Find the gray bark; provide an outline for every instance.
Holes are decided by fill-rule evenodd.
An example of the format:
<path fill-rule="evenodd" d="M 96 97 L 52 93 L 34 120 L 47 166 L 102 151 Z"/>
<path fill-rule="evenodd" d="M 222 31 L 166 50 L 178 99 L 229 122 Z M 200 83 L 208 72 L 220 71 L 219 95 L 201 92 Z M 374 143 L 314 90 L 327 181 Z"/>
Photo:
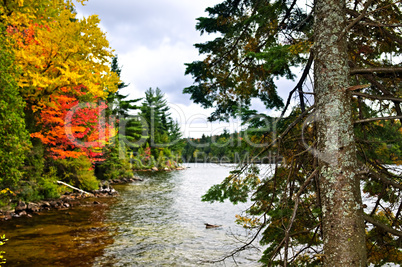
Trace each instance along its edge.
<path fill-rule="evenodd" d="M 366 266 L 365 232 L 361 197 L 359 185 L 357 161 L 353 130 L 352 109 L 348 79 L 350 71 L 347 62 L 347 54 L 346 35 L 342 32 L 347 26 L 345 12 L 345 0 L 317 0 L 315 8 L 315 43 L 314 47 L 315 57 L 314 76 L 315 88 L 316 120 L 318 124 L 318 150 L 316 154 L 318 156 L 321 168 L 320 179 L 320 192 L 322 199 L 324 246 L 324 266 Z"/>

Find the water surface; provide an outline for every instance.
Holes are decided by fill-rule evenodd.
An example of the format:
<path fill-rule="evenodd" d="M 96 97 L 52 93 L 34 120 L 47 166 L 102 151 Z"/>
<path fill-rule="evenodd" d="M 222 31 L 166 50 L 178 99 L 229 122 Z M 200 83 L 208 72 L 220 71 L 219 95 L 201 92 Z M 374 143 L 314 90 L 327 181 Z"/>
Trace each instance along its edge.
<path fill-rule="evenodd" d="M 84 206 L 64 211 L 47 212 L 42 215 L 31 218 L 20 218 L 0 224 L 0 231 L 5 232 L 9 241 L 2 249 L 6 251 L 7 265 L 12 266 L 201 266 L 232 266 L 236 263 L 231 259 L 219 264 L 206 263 L 205 261 L 219 259 L 230 251 L 240 246 L 238 238 L 247 238 L 247 231 L 234 223 L 235 215 L 243 212 L 247 205 L 233 205 L 229 202 L 212 204 L 201 202 L 201 197 L 209 187 L 222 181 L 230 171 L 230 167 L 211 164 L 189 164 L 187 170 L 170 172 L 141 172 L 137 173 L 144 181 L 115 187 L 120 193 L 120 197 L 113 199 L 100 199 L 108 205 Z M 256 262 L 261 255 L 257 250 L 242 253 L 234 259 L 239 266 L 259 266 Z M 215 229 L 206 229 L 204 223 L 223 225 Z"/>

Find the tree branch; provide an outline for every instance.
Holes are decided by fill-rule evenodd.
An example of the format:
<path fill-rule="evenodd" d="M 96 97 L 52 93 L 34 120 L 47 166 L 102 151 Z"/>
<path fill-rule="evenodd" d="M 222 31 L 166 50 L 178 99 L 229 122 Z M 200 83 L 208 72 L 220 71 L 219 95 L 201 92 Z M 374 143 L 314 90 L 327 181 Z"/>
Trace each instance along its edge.
<path fill-rule="evenodd" d="M 397 102 L 402 102 L 402 98 L 391 97 L 385 96 L 379 96 L 371 95 L 363 93 L 357 92 L 352 92 L 353 95 L 355 95 L 367 98 L 379 100 L 387 100 Z"/>
<path fill-rule="evenodd" d="M 284 243 L 288 244 L 288 240 L 290 236 L 290 231 L 295 220 L 299 202 L 300 196 L 304 190 L 311 181 L 315 176 L 319 169 L 315 169 L 305 181 L 298 191 L 294 197 L 294 202 L 295 200 L 292 216 L 290 220 L 289 224 L 286 230 L 285 231 L 285 236 L 281 242 L 276 248 L 273 254 L 272 255 L 271 260 L 273 260 L 273 259 L 283 244 Z M 286 263 L 287 261 L 287 251 L 284 256 L 285 258 L 284 262 Z"/>
<path fill-rule="evenodd" d="M 402 119 L 402 116 L 388 116 L 390 117 L 385 117 L 371 118 L 360 120 L 358 120 L 354 122 L 355 124 L 359 123 L 363 123 L 368 122 L 382 120 L 391 120 Z"/>
<path fill-rule="evenodd" d="M 364 213 L 363 212 L 363 216 L 364 220 L 365 220 L 370 223 L 393 235 L 397 236 L 402 237 L 402 232 L 395 229 L 387 225 L 380 222 L 368 215 Z"/>
<path fill-rule="evenodd" d="M 341 40 L 348 31 L 361 20 L 365 17 L 367 11 L 373 0 L 368 0 L 365 5 L 363 10 L 360 15 L 356 18 L 347 26 L 339 37 L 338 40 Z"/>
<path fill-rule="evenodd" d="M 87 194 L 88 195 L 93 196 L 93 194 L 80 189 L 70 185 L 66 183 L 61 181 L 57 181 L 57 184 L 61 184 L 71 188 L 78 191 L 83 194 Z"/>
<path fill-rule="evenodd" d="M 388 67 L 390 68 L 384 67 L 379 67 L 377 68 L 359 68 L 351 69 L 350 72 L 351 75 L 358 74 L 373 73 L 377 72 L 378 73 L 402 73 L 402 68 L 400 67 Z"/>
<path fill-rule="evenodd" d="M 314 58 L 314 53 L 311 52 L 307 63 L 302 75 L 299 81 L 295 87 L 289 94 L 286 105 L 285 106 L 281 114 L 280 118 L 282 118 L 284 115 L 287 109 L 290 104 L 290 101 L 293 94 L 296 90 L 298 90 L 300 98 L 301 104 L 301 108 L 303 113 L 305 110 L 305 108 L 303 99 L 303 95 L 302 86 L 311 68 Z"/>

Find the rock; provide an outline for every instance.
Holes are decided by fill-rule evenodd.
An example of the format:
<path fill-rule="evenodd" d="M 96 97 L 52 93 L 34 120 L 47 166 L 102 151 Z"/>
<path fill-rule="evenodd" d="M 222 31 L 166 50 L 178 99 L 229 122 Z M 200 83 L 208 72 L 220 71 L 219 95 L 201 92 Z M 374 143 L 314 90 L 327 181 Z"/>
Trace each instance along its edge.
<path fill-rule="evenodd" d="M 216 225 L 205 223 L 206 228 L 208 229 L 213 228 L 218 228 L 222 226 L 220 225 Z"/>
<path fill-rule="evenodd" d="M 7 212 L 3 212 L 0 216 L 0 220 L 8 220 L 12 219 L 14 213 L 13 212 L 5 211 Z"/>
<path fill-rule="evenodd" d="M 24 210 L 19 213 L 17 214 L 20 216 L 26 216 L 27 214 L 28 213 Z"/>
<path fill-rule="evenodd" d="M 134 181 L 143 181 L 143 179 L 135 176 L 132 178 Z"/>
<path fill-rule="evenodd" d="M 165 171 L 169 171 L 169 168 L 165 167 L 164 170 Z"/>
<path fill-rule="evenodd" d="M 18 213 L 19 213 L 23 211 L 27 208 L 27 206 L 24 202 L 20 201 L 19 202 L 17 206 L 16 205 L 15 212 Z"/>
<path fill-rule="evenodd" d="M 34 203 L 28 203 L 26 211 L 27 209 L 27 211 L 32 213 L 40 211 L 40 206 L 38 204 Z"/>
<path fill-rule="evenodd" d="M 70 207 L 70 204 L 68 203 L 63 203 L 63 207 L 68 208 Z"/>
<path fill-rule="evenodd" d="M 151 170 L 154 171 L 158 171 L 158 168 L 156 167 L 152 167 Z"/>
<path fill-rule="evenodd" d="M 97 205 L 102 204 L 100 202 L 96 201 L 93 202 L 94 205 Z"/>
<path fill-rule="evenodd" d="M 46 209 L 50 209 L 51 208 L 51 204 L 48 202 L 44 201 L 43 203 L 42 201 L 42 206 L 41 204 L 42 208 Z"/>

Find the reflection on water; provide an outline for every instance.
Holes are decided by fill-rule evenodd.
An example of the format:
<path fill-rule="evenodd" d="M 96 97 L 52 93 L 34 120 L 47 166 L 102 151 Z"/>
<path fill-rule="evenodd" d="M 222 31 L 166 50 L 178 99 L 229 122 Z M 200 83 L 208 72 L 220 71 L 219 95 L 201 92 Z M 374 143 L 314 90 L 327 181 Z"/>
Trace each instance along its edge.
<path fill-rule="evenodd" d="M 197 266 L 202 265 L 202 261 L 220 258 L 229 251 L 240 245 L 233 237 L 240 235 L 245 237 L 246 233 L 243 229 L 234 223 L 234 215 L 242 212 L 247 205 L 234 206 L 230 203 L 204 203 L 199 200 L 211 185 L 221 182 L 229 174 L 230 168 L 214 165 L 200 165 L 190 164 L 187 170 L 172 172 L 144 172 L 138 173 L 145 181 L 127 185 L 115 186 L 122 196 L 114 200 L 101 200 L 110 202 L 108 206 L 80 207 L 60 212 L 49 212 L 45 215 L 8 222 L 0 227 L 0 233 L 5 231 L 10 240 L 3 250 L 7 251 L 6 257 L 11 266 Z M 260 252 L 254 250 L 249 252 L 243 252 L 235 260 L 241 266 L 257 266 L 256 262 L 260 256 Z M 216 229 L 206 229 L 204 223 L 223 225 Z M 227 261 L 225 266 L 234 266 L 234 261 Z"/>
<path fill-rule="evenodd" d="M 0 233 L 6 233 L 6 238 L 10 240 L 3 246 L 0 249 L 6 252 L 5 257 L 7 261 L 6 266 L 92 266 L 96 257 L 101 255 L 105 247 L 113 243 L 112 232 L 104 222 L 107 206 L 101 205 L 93 206 L 87 205 L 68 210 L 44 212 L 42 215 L 35 215 L 31 218 L 16 218 L 7 222 L 1 222 L 0 229 Z M 109 198 L 109 202 L 114 201 Z M 88 199 L 87 202 L 92 201 Z"/>

